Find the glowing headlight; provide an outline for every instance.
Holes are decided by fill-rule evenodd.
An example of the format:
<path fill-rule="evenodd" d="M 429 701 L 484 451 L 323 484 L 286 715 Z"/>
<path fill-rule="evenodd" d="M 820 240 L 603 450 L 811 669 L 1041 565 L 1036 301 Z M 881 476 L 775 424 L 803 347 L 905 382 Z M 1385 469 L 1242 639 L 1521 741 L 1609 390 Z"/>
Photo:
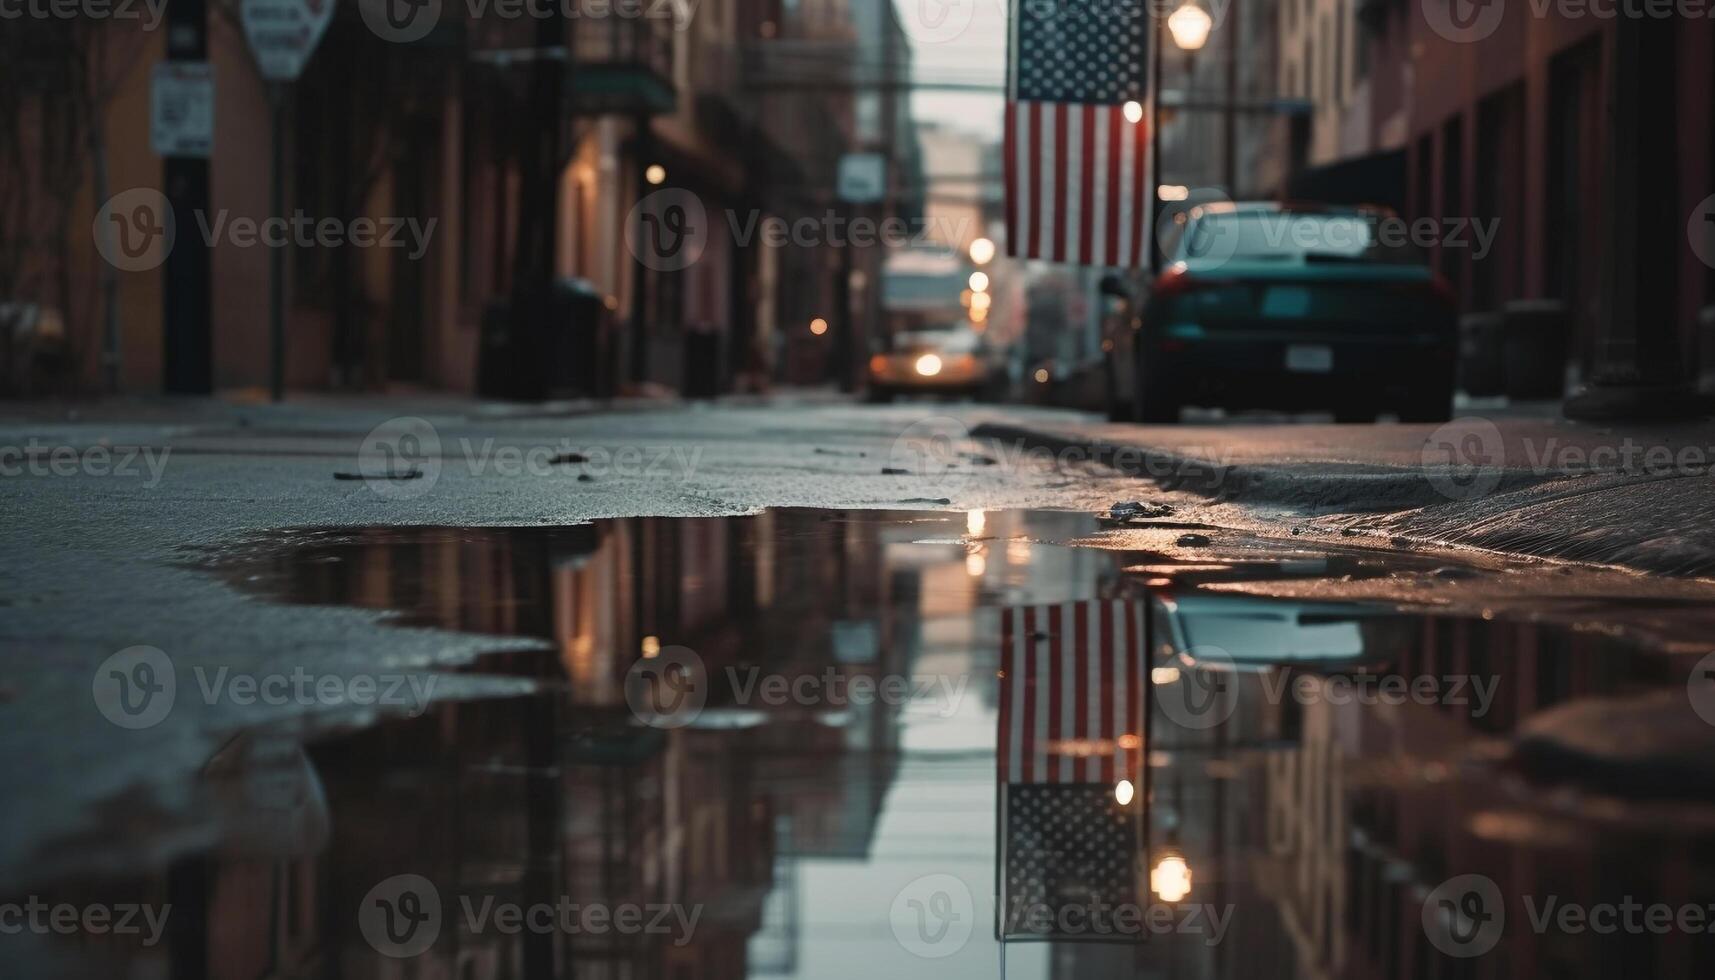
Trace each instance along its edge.
<path fill-rule="evenodd" d="M 915 369 L 920 376 L 929 377 L 937 376 L 943 370 L 943 362 L 939 356 L 932 354 L 926 354 L 918 359 L 915 363 Z"/>

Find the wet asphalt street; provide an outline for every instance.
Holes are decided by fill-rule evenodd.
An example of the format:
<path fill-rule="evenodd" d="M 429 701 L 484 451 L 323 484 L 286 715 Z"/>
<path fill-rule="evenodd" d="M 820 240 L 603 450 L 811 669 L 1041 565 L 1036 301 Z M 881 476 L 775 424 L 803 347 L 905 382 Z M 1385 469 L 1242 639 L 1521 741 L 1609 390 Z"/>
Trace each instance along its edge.
<path fill-rule="evenodd" d="M 1715 963 L 1715 672 L 1708 584 L 1474 553 L 1434 552 L 1321 534 L 1302 515 L 1169 493 L 1087 462 L 968 439 L 977 410 L 804 404 L 793 410 L 729 408 L 507 418 L 429 406 L 405 419 L 356 410 L 16 423 L 4 432 L 31 470 L 0 481 L 9 521 L 0 532 L 0 760 L 0 951 L 27 976 L 907 977 L 1705 975 Z"/>

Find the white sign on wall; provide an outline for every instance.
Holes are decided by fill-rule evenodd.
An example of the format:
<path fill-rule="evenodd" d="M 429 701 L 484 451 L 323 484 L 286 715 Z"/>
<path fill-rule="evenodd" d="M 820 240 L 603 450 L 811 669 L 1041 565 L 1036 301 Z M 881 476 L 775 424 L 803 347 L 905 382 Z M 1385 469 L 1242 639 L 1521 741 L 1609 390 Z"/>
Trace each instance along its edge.
<path fill-rule="evenodd" d="M 154 66 L 151 82 L 151 144 L 155 153 L 163 157 L 207 158 L 211 155 L 214 120 L 214 81 L 211 67 L 207 62 L 163 61 Z"/>

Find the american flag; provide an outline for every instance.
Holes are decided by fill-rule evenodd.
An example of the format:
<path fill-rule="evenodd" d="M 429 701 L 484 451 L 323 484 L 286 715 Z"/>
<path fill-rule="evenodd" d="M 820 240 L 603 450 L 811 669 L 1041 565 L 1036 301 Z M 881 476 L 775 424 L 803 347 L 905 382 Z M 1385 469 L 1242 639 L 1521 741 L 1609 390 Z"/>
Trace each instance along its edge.
<path fill-rule="evenodd" d="M 1138 268 L 1147 265 L 1153 195 L 1148 78 L 1152 5 L 1096 0 L 1013 0 L 1011 52 L 1004 151 L 1009 255 L 1096 267 Z"/>
<path fill-rule="evenodd" d="M 1136 602 L 1103 600 L 1003 609 L 1001 626 L 1002 666 L 999 712 L 999 770 L 1001 783 L 1101 783 L 1111 788 L 1121 779 L 1136 779 L 1142 760 L 1143 713 L 1142 666 L 1144 661 L 1142 610 Z"/>
<path fill-rule="evenodd" d="M 1138 935 L 1122 935 L 1113 922 L 1092 921 L 1093 910 L 1140 903 L 1144 877 L 1142 853 L 1144 696 L 1142 673 L 1145 636 L 1141 607 L 1129 601 L 1090 601 L 1002 610 L 998 774 L 1000 785 L 997 934 L 1001 941 L 1058 939 L 1136 941 Z M 1060 913 L 1074 907 L 1080 914 L 1068 917 Z M 1130 792 L 1120 791 L 1121 781 L 1130 782 Z"/>

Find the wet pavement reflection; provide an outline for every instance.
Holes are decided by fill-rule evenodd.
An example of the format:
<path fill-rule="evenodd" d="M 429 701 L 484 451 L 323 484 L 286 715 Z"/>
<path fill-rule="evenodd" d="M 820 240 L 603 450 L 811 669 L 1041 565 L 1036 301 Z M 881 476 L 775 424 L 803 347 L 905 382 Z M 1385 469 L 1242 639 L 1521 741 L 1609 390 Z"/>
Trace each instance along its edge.
<path fill-rule="evenodd" d="M 1706 761 L 1652 746 L 1649 723 L 1715 725 L 1715 678 L 1699 687 L 1698 654 L 1652 652 L 1597 629 L 1224 593 L 1206 586 L 1268 577 L 1309 579 L 1389 574 L 1388 561 L 1346 555 L 1198 565 L 1063 544 L 1098 532 L 1096 519 L 1079 514 L 775 512 L 736 519 L 614 521 L 573 528 L 341 530 L 284 534 L 222 555 L 215 571 L 265 601 L 384 609 L 401 625 L 540 640 L 540 650 L 492 654 L 467 669 L 535 682 L 531 696 L 432 704 L 422 715 L 308 742 L 278 731 L 247 732 L 211 761 L 203 776 L 238 819 L 163 872 L 63 885 L 51 900 L 172 904 L 160 944 L 55 942 L 116 976 L 549 978 L 936 977 L 1708 977 L 1715 960 L 1715 803 Z"/>

